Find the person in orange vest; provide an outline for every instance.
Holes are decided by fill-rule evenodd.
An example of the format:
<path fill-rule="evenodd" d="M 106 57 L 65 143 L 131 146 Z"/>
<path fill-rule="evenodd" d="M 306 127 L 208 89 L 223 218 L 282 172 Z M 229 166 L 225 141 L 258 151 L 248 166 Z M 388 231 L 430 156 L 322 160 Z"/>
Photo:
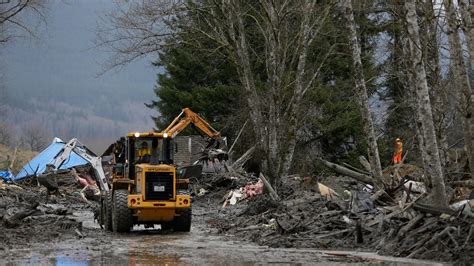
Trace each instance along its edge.
<path fill-rule="evenodd" d="M 401 162 L 403 150 L 403 144 L 400 139 L 401 138 L 397 138 L 395 141 L 395 151 L 393 157 L 393 163 L 396 164 L 400 164 Z"/>

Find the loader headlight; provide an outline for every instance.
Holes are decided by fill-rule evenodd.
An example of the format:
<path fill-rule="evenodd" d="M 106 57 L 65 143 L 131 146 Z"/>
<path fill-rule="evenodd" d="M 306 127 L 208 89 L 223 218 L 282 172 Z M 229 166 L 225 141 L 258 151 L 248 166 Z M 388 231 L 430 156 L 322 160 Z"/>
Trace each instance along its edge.
<path fill-rule="evenodd" d="M 165 138 L 169 137 L 168 136 L 168 133 L 164 133 L 163 136 Z"/>
<path fill-rule="evenodd" d="M 140 137 L 140 133 L 138 132 L 137 132 L 133 135 L 137 138 Z"/>

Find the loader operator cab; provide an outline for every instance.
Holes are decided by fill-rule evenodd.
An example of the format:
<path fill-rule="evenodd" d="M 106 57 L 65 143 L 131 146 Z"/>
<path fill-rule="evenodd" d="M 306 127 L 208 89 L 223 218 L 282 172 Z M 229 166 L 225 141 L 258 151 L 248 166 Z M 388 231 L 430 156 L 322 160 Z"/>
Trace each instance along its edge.
<path fill-rule="evenodd" d="M 145 164 L 155 165 L 164 164 L 169 165 L 173 164 L 173 140 L 165 134 L 157 133 L 136 133 L 127 135 L 127 148 L 128 146 L 126 157 L 127 158 L 126 171 L 130 180 L 135 178 L 136 165 Z"/>

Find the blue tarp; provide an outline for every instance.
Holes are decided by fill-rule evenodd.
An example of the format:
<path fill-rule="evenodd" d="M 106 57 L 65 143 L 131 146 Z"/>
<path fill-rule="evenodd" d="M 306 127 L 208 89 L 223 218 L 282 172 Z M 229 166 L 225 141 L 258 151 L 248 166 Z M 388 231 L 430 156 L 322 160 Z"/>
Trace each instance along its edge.
<path fill-rule="evenodd" d="M 61 151 L 65 144 L 64 142 L 58 142 L 56 138 L 49 146 L 29 162 L 28 162 L 18 174 L 17 176 L 13 177 L 13 180 L 21 180 L 33 175 L 36 172 L 37 175 L 41 174 L 46 170 L 46 165 L 52 163 L 57 154 Z M 75 166 L 84 165 L 88 163 L 88 162 L 74 152 L 72 152 L 68 160 L 66 160 L 59 169 L 66 169 L 71 168 Z"/>
<path fill-rule="evenodd" d="M 14 179 L 14 175 L 9 171 L 0 171 L 0 178 L 1 178 L 6 181 L 8 181 Z"/>

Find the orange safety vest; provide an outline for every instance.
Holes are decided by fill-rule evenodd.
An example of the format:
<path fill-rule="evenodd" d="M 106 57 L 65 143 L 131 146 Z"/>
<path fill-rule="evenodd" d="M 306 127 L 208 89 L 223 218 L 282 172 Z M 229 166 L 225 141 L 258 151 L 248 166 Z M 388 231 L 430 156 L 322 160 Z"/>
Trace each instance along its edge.
<path fill-rule="evenodd" d="M 395 152 L 393 158 L 393 163 L 396 164 L 402 163 L 401 162 L 403 150 L 403 143 L 400 141 L 396 141 L 395 146 Z"/>

